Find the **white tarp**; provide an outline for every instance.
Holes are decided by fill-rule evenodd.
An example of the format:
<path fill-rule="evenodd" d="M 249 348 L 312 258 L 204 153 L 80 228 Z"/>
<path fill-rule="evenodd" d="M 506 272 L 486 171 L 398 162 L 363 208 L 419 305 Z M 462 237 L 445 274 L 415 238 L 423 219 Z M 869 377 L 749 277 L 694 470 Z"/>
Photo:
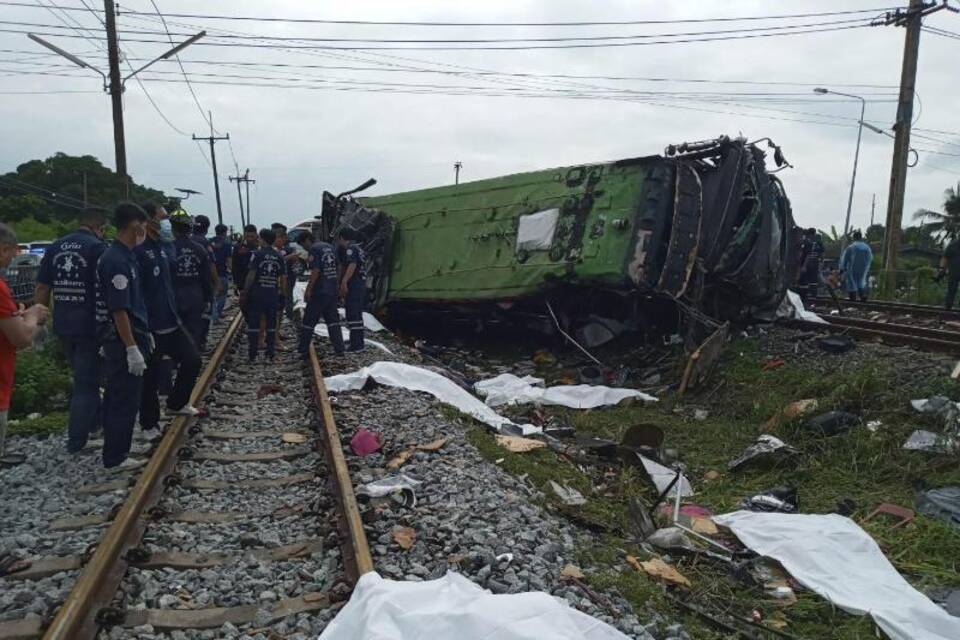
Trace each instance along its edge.
<path fill-rule="evenodd" d="M 406 582 L 387 580 L 372 572 L 360 577 L 349 601 L 323 631 L 318 640 L 545 640 L 628 640 L 627 636 L 605 623 L 568 606 L 564 601 L 542 592 L 494 595 L 459 574 L 447 573 L 443 578 L 421 582 Z"/>
<path fill-rule="evenodd" d="M 745 545 L 759 554 L 777 560 L 799 582 L 849 613 L 860 615 L 870 613 L 878 627 L 894 640 L 957 640 L 960 636 L 960 618 L 953 617 L 916 590 L 897 572 L 871 537 L 850 519 L 836 514 L 820 515 L 738 512 L 712 517 L 716 523 L 730 528 Z"/>
<path fill-rule="evenodd" d="M 815 313 L 806 310 L 800 296 L 792 290 L 787 290 L 786 295 L 777 312 L 778 317 L 809 321 L 826 324 L 827 322 Z"/>
<path fill-rule="evenodd" d="M 639 454 L 637 454 L 641 461 L 645 470 L 656 486 L 659 493 L 663 493 L 671 483 L 677 475 L 676 471 L 670 468 L 660 464 Z M 686 497 L 694 495 L 692 487 L 686 477 L 681 473 L 677 481 L 670 490 L 666 497 L 671 499 L 675 499 L 679 489 L 681 497 Z"/>
<path fill-rule="evenodd" d="M 647 401 L 657 401 L 654 397 L 637 390 L 588 385 L 562 385 L 545 388 L 543 379 L 530 376 L 521 377 L 506 373 L 475 383 L 474 388 L 478 394 L 485 397 L 487 406 L 495 407 L 506 404 L 516 404 L 535 403 L 545 405 L 558 405 L 578 409 L 590 409 L 603 406 L 614 405 L 627 398 L 637 398 Z"/>
<path fill-rule="evenodd" d="M 482 402 L 446 377 L 427 369 L 398 362 L 379 361 L 354 372 L 326 377 L 325 381 L 328 391 L 335 393 L 345 391 L 362 389 L 370 377 L 377 382 L 384 385 L 428 393 L 442 402 L 454 406 L 462 412 L 498 430 L 507 425 L 514 425 L 525 435 L 542 432 L 541 428 L 530 425 L 516 425 L 508 419 L 498 414 Z"/>
<path fill-rule="evenodd" d="M 362 317 L 366 331 L 377 333 L 386 329 L 383 324 L 378 321 L 376 317 L 367 312 L 363 312 Z M 295 309 L 302 309 L 306 307 L 304 297 L 307 283 L 299 281 L 295 283 L 293 294 Z M 345 319 L 345 309 L 341 307 L 338 310 L 341 319 Z M 324 328 L 323 336 L 326 337 L 326 332 Z M 320 327 L 323 323 L 322 322 L 316 326 Z"/>
<path fill-rule="evenodd" d="M 519 217 L 517 234 L 516 251 L 550 250 L 553 241 L 559 217 L 559 209 L 554 208 Z"/>

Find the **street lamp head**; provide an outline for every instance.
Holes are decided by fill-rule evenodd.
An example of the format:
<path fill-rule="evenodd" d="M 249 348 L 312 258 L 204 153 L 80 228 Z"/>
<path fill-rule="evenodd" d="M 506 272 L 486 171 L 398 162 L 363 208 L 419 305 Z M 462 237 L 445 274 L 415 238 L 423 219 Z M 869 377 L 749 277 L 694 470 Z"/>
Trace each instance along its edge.
<path fill-rule="evenodd" d="M 821 95 L 825 95 L 829 93 L 829 90 L 825 88 L 819 87 L 813 89 L 814 93 L 816 93 Z"/>

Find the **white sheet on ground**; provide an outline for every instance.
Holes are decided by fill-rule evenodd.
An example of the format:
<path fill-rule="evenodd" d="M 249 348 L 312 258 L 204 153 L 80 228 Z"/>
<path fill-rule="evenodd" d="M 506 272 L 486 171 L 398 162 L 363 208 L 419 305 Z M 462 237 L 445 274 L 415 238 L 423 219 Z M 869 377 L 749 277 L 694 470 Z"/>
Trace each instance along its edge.
<path fill-rule="evenodd" d="M 454 406 L 462 412 L 498 430 L 507 425 L 514 425 L 525 435 L 538 433 L 543 430 L 530 424 L 516 425 L 508 419 L 498 414 L 482 402 L 446 377 L 426 369 L 398 362 L 378 361 L 355 372 L 327 377 L 325 381 L 328 391 L 335 393 L 345 391 L 362 389 L 370 377 L 377 382 L 384 385 L 428 393 L 442 402 Z"/>
<path fill-rule="evenodd" d="M 349 601 L 323 631 L 318 640 L 423 640 L 427 639 L 490 640 L 628 640 L 627 636 L 605 623 L 570 607 L 563 601 L 543 592 L 494 595 L 459 574 L 449 573 L 439 579 L 421 582 L 403 582 L 384 579 L 375 573 L 367 573 L 360 578 Z"/>
<path fill-rule="evenodd" d="M 484 397 L 488 406 L 494 407 L 506 404 L 515 404 L 536 403 L 546 405 L 558 405 L 578 409 L 589 409 L 604 406 L 614 405 L 627 398 L 639 398 L 645 401 L 657 401 L 654 397 L 637 390 L 602 386 L 582 385 L 562 385 L 545 388 L 543 379 L 530 376 L 521 377 L 507 373 L 475 383 L 474 388 L 478 394 Z"/>
<path fill-rule="evenodd" d="M 637 454 L 641 461 L 645 470 L 656 486 L 659 493 L 663 493 L 674 479 L 677 475 L 675 470 L 660 464 L 639 454 Z M 692 487 L 686 477 L 681 473 L 677 482 L 670 490 L 666 497 L 668 498 L 675 499 L 679 489 L 681 498 L 694 495 Z"/>
<path fill-rule="evenodd" d="M 392 356 L 393 352 L 382 343 L 379 342 L 368 337 L 365 337 L 364 342 Z M 319 336 L 328 339 L 329 337 L 329 332 L 325 323 L 321 322 L 315 326 L 314 333 Z M 341 327 L 342 336 L 345 344 L 349 342 L 349 330 L 343 327 Z"/>
<path fill-rule="evenodd" d="M 377 333 L 386 329 L 371 313 L 365 312 L 362 315 L 364 326 L 367 331 Z M 296 309 L 300 309 L 305 308 L 304 296 L 307 282 L 297 282 L 294 287 L 293 297 Z M 345 318 L 345 309 L 341 307 L 338 310 L 341 319 Z M 322 321 L 318 326 L 323 325 Z"/>
<path fill-rule="evenodd" d="M 960 637 L 960 618 L 953 617 L 916 590 L 895 570 L 872 538 L 850 519 L 836 514 L 820 515 L 738 512 L 712 517 L 716 523 L 729 527 L 745 545 L 757 553 L 777 560 L 799 582 L 849 613 L 860 615 L 869 613 L 880 628 L 893 640 L 955 640 Z"/>
<path fill-rule="evenodd" d="M 787 290 L 786 295 L 777 312 L 778 317 L 784 317 L 827 324 L 828 323 L 815 313 L 806 310 L 800 296 L 792 290 Z"/>

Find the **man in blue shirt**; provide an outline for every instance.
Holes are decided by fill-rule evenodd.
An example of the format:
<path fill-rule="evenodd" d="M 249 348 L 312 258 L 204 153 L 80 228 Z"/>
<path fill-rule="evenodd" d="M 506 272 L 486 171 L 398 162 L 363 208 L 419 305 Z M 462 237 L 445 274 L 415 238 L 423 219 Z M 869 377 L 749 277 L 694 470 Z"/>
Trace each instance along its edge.
<path fill-rule="evenodd" d="M 855 230 L 852 235 L 853 242 L 843 250 L 840 261 L 840 269 L 845 289 L 850 300 L 856 300 L 867 301 L 869 287 L 868 278 L 873 255 L 869 246 L 863 241 L 861 232 Z"/>
<path fill-rule="evenodd" d="M 213 242 L 207 236 L 211 222 L 207 216 L 201 214 L 193 217 L 193 232 L 189 237 L 207 252 L 209 268 L 211 275 L 214 294 L 219 288 L 219 275 L 215 265 L 215 252 Z M 198 347 L 202 352 L 205 347 L 210 324 L 213 319 L 213 298 L 201 315 L 201 324 L 200 343 Z"/>
<path fill-rule="evenodd" d="M 99 209 L 85 209 L 81 215 L 79 229 L 56 241 L 47 249 L 41 262 L 34 297 L 34 302 L 49 307 L 51 296 L 53 300 L 53 331 L 60 338 L 64 353 L 73 373 L 73 387 L 70 399 L 67 444 L 67 452 L 76 453 L 83 449 L 90 435 L 99 428 L 101 415 L 99 347 L 97 343 L 95 311 L 97 262 L 107 246 L 102 239 L 106 213 Z"/>
<path fill-rule="evenodd" d="M 233 246 L 227 235 L 228 228 L 222 224 L 218 224 L 215 228 L 215 236 L 211 242 L 214 264 L 219 279 L 210 319 L 211 324 L 218 322 L 222 316 L 227 296 L 229 279 L 229 271 L 228 267 L 233 253 Z"/>
<path fill-rule="evenodd" d="M 344 348 L 340 319 L 337 305 L 338 291 L 338 273 L 336 256 L 333 246 L 325 242 L 314 242 L 311 232 L 305 232 L 300 237 L 300 244 L 309 251 L 308 262 L 310 277 L 304 296 L 306 304 L 300 334 L 298 350 L 301 355 L 307 355 L 318 319 L 322 316 L 326 324 L 329 337 L 335 353 L 339 355 L 343 354 Z"/>
<path fill-rule="evenodd" d="M 366 275 L 364 264 L 365 258 L 363 250 L 356 241 L 358 237 L 352 230 L 343 227 L 338 234 L 340 265 L 342 273 L 338 292 L 340 299 L 344 301 L 346 321 L 350 334 L 350 342 L 349 351 L 362 351 L 364 347 L 364 336 L 363 313 L 367 298 Z"/>
<path fill-rule="evenodd" d="M 215 275 L 209 251 L 190 237 L 193 222 L 184 210 L 177 210 L 170 217 L 175 238 L 174 245 L 176 251 L 172 276 L 179 317 L 200 352 L 204 350 L 207 329 L 209 325 L 208 318 L 204 317 L 213 299 L 214 283 L 213 279 Z"/>
<path fill-rule="evenodd" d="M 254 252 L 249 264 L 249 269 L 240 301 L 245 313 L 249 346 L 249 358 L 251 362 L 255 361 L 258 353 L 259 341 L 258 337 L 262 320 L 265 322 L 267 360 L 272 361 L 275 355 L 276 327 L 276 319 L 280 294 L 285 289 L 285 271 L 283 261 L 274 247 L 276 237 L 272 229 L 262 229 L 259 234 L 264 245 Z"/>
<path fill-rule="evenodd" d="M 201 368 L 201 358 L 193 341 L 182 325 L 178 314 L 171 274 L 174 250 L 172 225 L 164 208 L 150 201 L 142 206 L 149 216 L 146 240 L 134 249 L 140 269 L 142 288 L 145 297 L 150 331 L 154 341 L 155 348 L 144 375 L 139 418 L 141 430 L 158 429 L 160 414 L 158 391 L 163 356 L 168 356 L 178 367 L 176 381 L 166 400 L 167 413 L 173 415 L 197 415 L 198 411 L 189 404 L 190 395 Z"/>
<path fill-rule="evenodd" d="M 97 266 L 96 309 L 97 331 L 104 355 L 103 370 L 106 386 L 103 402 L 103 426 L 104 432 L 103 461 L 104 467 L 122 470 L 142 466 L 144 461 L 128 458 L 134 425 L 140 404 L 143 378 L 151 348 L 146 307 L 141 288 L 141 278 L 134 248 L 145 240 L 147 214 L 135 203 L 123 202 L 116 207 L 113 220 L 117 230 L 116 240 L 104 251 Z"/>

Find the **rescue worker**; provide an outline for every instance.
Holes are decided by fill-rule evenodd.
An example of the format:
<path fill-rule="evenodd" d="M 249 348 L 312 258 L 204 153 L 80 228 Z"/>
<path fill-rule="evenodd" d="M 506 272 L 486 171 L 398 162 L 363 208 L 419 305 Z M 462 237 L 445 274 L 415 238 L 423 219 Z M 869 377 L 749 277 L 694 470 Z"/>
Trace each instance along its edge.
<path fill-rule="evenodd" d="M 203 353 L 207 321 L 204 316 L 206 310 L 212 302 L 214 287 L 211 262 L 207 250 L 189 237 L 193 222 L 185 211 L 179 209 L 170 215 L 175 241 L 175 265 L 172 276 L 177 304 L 177 312 L 184 326 L 194 342 L 199 352 Z"/>
<path fill-rule="evenodd" d="M 309 251 L 308 262 L 310 277 L 304 295 L 306 306 L 303 317 L 298 348 L 300 355 L 307 355 L 317 321 L 322 316 L 327 327 L 330 340 L 336 355 L 343 355 L 344 346 L 338 307 L 338 274 L 336 254 L 333 246 L 325 242 L 315 242 L 311 233 L 307 232 L 301 235 L 300 244 Z"/>
<path fill-rule="evenodd" d="M 242 291 L 245 285 L 250 259 L 259 246 L 259 240 L 258 231 L 255 225 L 249 224 L 244 227 L 244 233 L 242 238 L 242 242 L 233 255 L 231 268 L 234 284 L 238 294 Z"/>
<path fill-rule="evenodd" d="M 200 214 L 193 219 L 193 231 L 190 238 L 205 250 L 208 256 L 213 285 L 213 292 L 215 295 L 219 288 L 219 275 L 216 268 L 213 243 L 207 236 L 211 222 L 207 216 Z M 213 297 L 201 316 L 201 330 L 200 341 L 197 346 L 202 352 L 205 348 L 206 340 L 213 315 Z"/>
<path fill-rule="evenodd" d="M 167 413 L 171 415 L 197 415 L 199 411 L 189 404 L 190 395 L 201 368 L 201 357 L 192 339 L 182 325 L 177 310 L 177 304 L 171 273 L 175 248 L 171 221 L 163 207 L 149 201 L 142 206 L 149 217 L 146 228 L 147 239 L 134 250 L 140 270 L 142 291 L 145 296 L 149 327 L 155 348 L 149 359 L 143 380 L 139 421 L 142 430 L 158 429 L 160 416 L 158 392 L 165 356 L 177 365 L 176 380 L 166 400 Z"/>
<path fill-rule="evenodd" d="M 211 314 L 211 324 L 215 324 L 222 318 L 227 296 L 229 281 L 229 266 L 233 251 L 233 244 L 227 236 L 228 227 L 219 223 L 215 228 L 215 236 L 211 241 L 214 265 L 218 276 L 218 285 Z"/>
<path fill-rule="evenodd" d="M 277 315 L 276 322 L 278 332 L 284 312 L 292 322 L 293 303 L 292 296 L 287 288 L 292 287 L 291 278 L 292 274 L 291 269 L 291 260 L 296 258 L 295 253 L 292 247 L 288 241 L 287 227 L 281 223 L 276 222 L 271 225 L 271 229 L 275 235 L 274 247 L 284 263 L 285 280 L 287 284 L 280 292 L 279 307 L 280 313 Z"/>
<path fill-rule="evenodd" d="M 87 443 L 89 436 L 100 428 L 101 412 L 100 381 L 101 361 L 96 333 L 96 275 L 97 263 L 107 246 L 102 239 L 107 214 L 103 210 L 91 208 L 82 212 L 77 230 L 55 241 L 45 252 L 41 262 L 34 294 L 34 303 L 50 307 L 51 296 L 53 300 L 53 330 L 60 340 L 63 352 L 72 372 L 72 390 L 70 398 L 66 448 L 69 453 L 81 452 Z"/>
<path fill-rule="evenodd" d="M 21 463 L 26 459 L 22 454 L 7 454 L 5 449 L 8 418 L 14 384 L 17 350 L 29 347 L 48 317 L 48 308 L 43 304 L 35 304 L 25 310 L 17 304 L 6 281 L 0 277 L 0 468 Z M 16 234 L 12 228 L 0 221 L 0 270 L 6 270 L 19 250 Z"/>
<path fill-rule="evenodd" d="M 141 279 L 134 248 L 145 240 L 147 215 L 137 204 L 124 202 L 116 206 L 113 222 L 117 229 L 116 239 L 102 254 L 97 267 L 96 309 L 98 334 L 104 355 L 103 370 L 106 388 L 103 401 L 103 428 L 104 432 L 103 463 L 105 467 L 121 470 L 142 466 L 145 461 L 129 458 L 133 430 L 141 399 L 143 377 L 151 350 L 147 313 L 141 287 Z"/>
<path fill-rule="evenodd" d="M 249 361 L 254 362 L 258 354 L 259 342 L 258 336 L 262 321 L 265 325 L 266 341 L 265 347 L 267 359 L 273 361 L 276 348 L 276 319 L 280 293 L 285 286 L 284 263 L 273 245 L 277 237 L 271 229 L 262 229 L 259 234 L 264 245 L 254 252 L 249 264 L 249 269 L 241 296 L 241 306 L 245 311 L 249 349 Z"/>
<path fill-rule="evenodd" d="M 952 309 L 960 280 L 960 239 L 955 238 L 948 243 L 939 262 L 939 268 L 934 281 L 939 282 L 946 276 L 948 277 L 947 289 L 944 307 L 948 310 Z"/>
<path fill-rule="evenodd" d="M 841 257 L 839 267 L 843 278 L 844 286 L 850 300 L 868 301 L 868 283 L 869 271 L 873 257 L 871 248 L 864 242 L 860 231 L 853 231 L 852 236 L 853 242 L 845 248 Z"/>
<path fill-rule="evenodd" d="M 357 236 L 352 230 L 344 228 L 340 230 L 338 237 L 341 277 L 338 290 L 339 298 L 344 301 L 346 321 L 350 336 L 350 342 L 349 351 L 362 351 L 364 347 L 364 328 L 362 315 L 364 310 L 367 292 L 363 250 L 356 242 Z"/>
<path fill-rule="evenodd" d="M 801 268 L 799 282 L 799 292 L 805 303 L 817 295 L 821 277 L 820 272 L 822 259 L 824 252 L 824 247 L 816 228 L 810 228 L 805 231 L 804 239 L 801 248 Z"/>

